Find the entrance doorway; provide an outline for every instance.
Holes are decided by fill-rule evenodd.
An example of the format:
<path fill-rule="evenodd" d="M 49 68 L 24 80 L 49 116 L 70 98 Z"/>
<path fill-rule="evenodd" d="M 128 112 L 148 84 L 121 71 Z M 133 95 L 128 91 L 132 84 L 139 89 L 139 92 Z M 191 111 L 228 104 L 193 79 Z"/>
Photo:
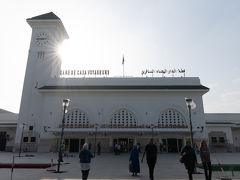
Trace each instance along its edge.
<path fill-rule="evenodd" d="M 119 144 L 121 148 L 120 151 L 123 152 L 129 152 L 131 151 L 133 147 L 134 141 L 133 139 L 125 138 L 120 138 L 116 139 L 113 139 L 113 143 L 115 147 L 115 144 Z"/>
<path fill-rule="evenodd" d="M 0 132 L 0 151 L 5 151 L 6 145 L 6 132 Z"/>
<path fill-rule="evenodd" d="M 163 148 L 163 152 L 173 153 L 177 153 L 180 152 L 183 146 L 183 141 L 182 139 L 172 138 L 168 138 L 166 139 L 162 139 Z"/>
<path fill-rule="evenodd" d="M 85 139 L 80 139 L 80 151 L 82 149 L 84 144 L 85 144 Z"/>
<path fill-rule="evenodd" d="M 79 152 L 79 139 L 70 139 L 70 143 L 69 152 Z"/>
<path fill-rule="evenodd" d="M 177 139 L 171 138 L 169 139 L 167 139 L 168 147 L 168 152 L 171 153 L 177 153 L 178 151 L 177 143 Z"/>

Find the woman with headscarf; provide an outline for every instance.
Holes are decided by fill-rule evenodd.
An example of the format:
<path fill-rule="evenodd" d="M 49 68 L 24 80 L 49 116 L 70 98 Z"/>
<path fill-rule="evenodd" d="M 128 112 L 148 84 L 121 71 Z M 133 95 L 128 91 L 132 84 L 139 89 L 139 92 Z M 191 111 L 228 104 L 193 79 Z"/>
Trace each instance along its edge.
<path fill-rule="evenodd" d="M 200 143 L 200 147 L 199 148 L 200 152 L 200 156 L 204 170 L 205 174 L 205 179 L 207 180 L 211 180 L 212 172 L 211 162 L 210 157 L 210 153 L 208 148 L 207 145 L 206 141 L 202 140 Z"/>
<path fill-rule="evenodd" d="M 186 169 L 187 169 L 188 173 L 189 180 L 193 180 L 193 179 L 192 175 L 196 167 L 197 161 L 196 155 L 194 150 L 191 145 L 191 143 L 192 142 L 188 141 L 187 140 L 186 145 L 182 150 L 181 152 L 182 158 L 184 160 L 182 160 L 184 164 Z"/>
<path fill-rule="evenodd" d="M 87 180 L 90 169 L 91 158 L 93 158 L 93 157 L 92 153 L 88 150 L 88 145 L 86 142 L 83 146 L 83 149 L 81 150 L 79 155 L 81 167 L 82 175 L 82 180 Z"/>
<path fill-rule="evenodd" d="M 137 173 L 140 173 L 140 169 L 139 158 L 139 151 L 136 144 L 135 146 L 134 144 L 134 147 L 131 152 L 130 155 L 129 161 L 130 165 L 129 169 L 131 173 L 132 172 L 133 173 L 132 176 L 137 176 Z"/>

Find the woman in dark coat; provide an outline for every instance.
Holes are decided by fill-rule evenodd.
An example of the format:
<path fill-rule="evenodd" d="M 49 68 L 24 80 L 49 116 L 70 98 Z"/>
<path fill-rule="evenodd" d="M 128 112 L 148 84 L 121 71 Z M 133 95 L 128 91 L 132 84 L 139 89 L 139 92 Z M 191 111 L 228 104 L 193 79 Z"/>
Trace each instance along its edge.
<path fill-rule="evenodd" d="M 137 173 L 140 173 L 140 169 L 139 158 L 139 151 L 136 144 L 135 146 L 134 144 L 134 147 L 131 152 L 129 160 L 130 164 L 130 172 L 134 173 L 131 175 L 133 176 L 137 176 Z"/>
<path fill-rule="evenodd" d="M 183 157 L 183 162 L 188 172 L 189 180 L 193 180 L 192 174 L 193 174 L 195 167 L 196 169 L 197 160 L 195 152 L 191 145 L 191 142 L 189 141 L 187 141 L 186 146 L 182 149 L 181 154 Z"/>
<path fill-rule="evenodd" d="M 200 149 L 199 147 L 200 153 L 200 155 L 201 159 L 205 174 L 205 179 L 207 180 L 211 180 L 212 174 L 212 170 L 210 157 L 210 153 L 208 148 L 207 145 L 206 141 L 202 140 L 200 144 Z"/>

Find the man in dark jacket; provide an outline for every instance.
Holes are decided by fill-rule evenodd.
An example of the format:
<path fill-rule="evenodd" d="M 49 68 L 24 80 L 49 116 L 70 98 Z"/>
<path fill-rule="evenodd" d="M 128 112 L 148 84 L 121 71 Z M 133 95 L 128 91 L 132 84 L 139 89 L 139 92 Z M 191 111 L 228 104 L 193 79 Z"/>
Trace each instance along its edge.
<path fill-rule="evenodd" d="M 149 171 L 149 176 L 151 180 L 154 180 L 153 173 L 154 175 L 154 169 L 157 159 L 157 149 L 156 145 L 153 144 L 153 139 L 150 139 L 149 145 L 148 143 L 145 147 L 145 150 L 143 154 L 141 162 L 143 162 L 143 160 L 146 152 L 147 165 L 148 163 Z"/>
<path fill-rule="evenodd" d="M 186 142 L 186 146 L 182 149 L 181 154 L 183 157 L 183 162 L 185 166 L 185 167 L 188 171 L 189 180 L 193 180 L 193 179 L 192 175 L 196 166 L 197 162 L 197 160 L 195 152 L 191 145 L 191 143 L 192 142 L 188 141 Z"/>
<path fill-rule="evenodd" d="M 93 157 L 92 153 L 88 150 L 88 145 L 86 142 L 83 146 L 83 150 L 81 150 L 79 155 L 81 167 L 82 175 L 82 180 L 87 180 L 90 169 L 91 158 L 93 158 Z"/>

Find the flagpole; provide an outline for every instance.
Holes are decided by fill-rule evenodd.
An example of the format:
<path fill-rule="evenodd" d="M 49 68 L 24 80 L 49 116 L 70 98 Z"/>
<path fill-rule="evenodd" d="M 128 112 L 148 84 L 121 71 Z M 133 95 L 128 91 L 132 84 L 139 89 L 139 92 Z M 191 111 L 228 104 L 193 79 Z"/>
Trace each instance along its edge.
<path fill-rule="evenodd" d="M 122 61 L 123 71 L 123 78 L 125 76 L 124 67 L 125 60 L 124 59 L 124 54 L 123 57 Z"/>

